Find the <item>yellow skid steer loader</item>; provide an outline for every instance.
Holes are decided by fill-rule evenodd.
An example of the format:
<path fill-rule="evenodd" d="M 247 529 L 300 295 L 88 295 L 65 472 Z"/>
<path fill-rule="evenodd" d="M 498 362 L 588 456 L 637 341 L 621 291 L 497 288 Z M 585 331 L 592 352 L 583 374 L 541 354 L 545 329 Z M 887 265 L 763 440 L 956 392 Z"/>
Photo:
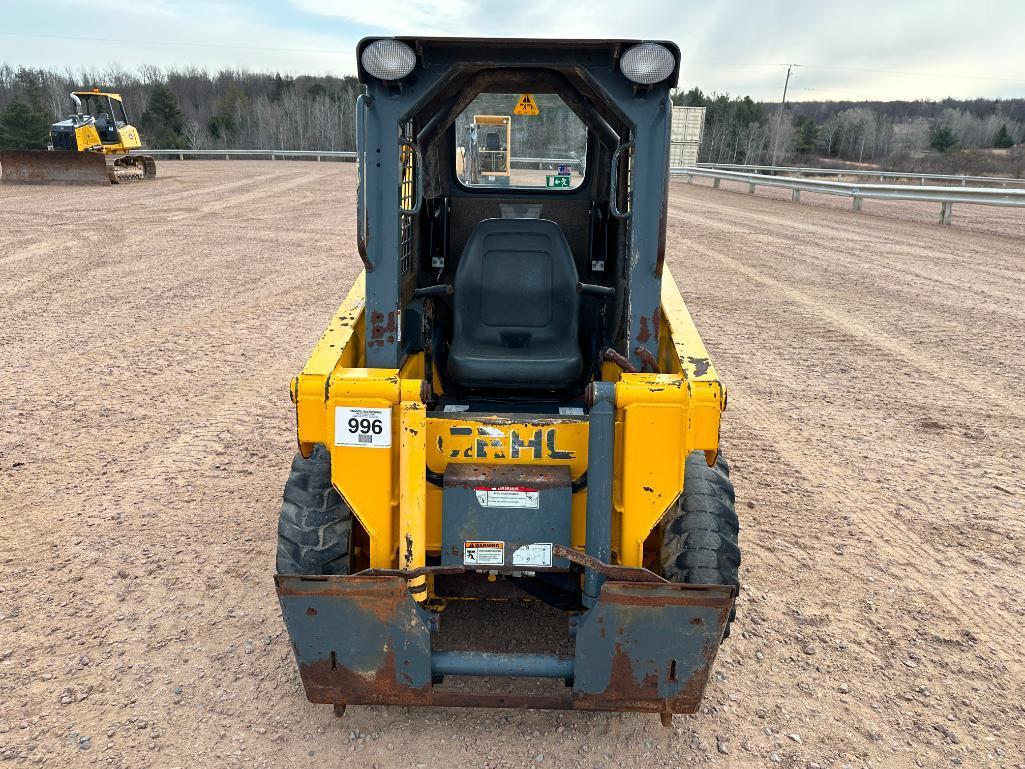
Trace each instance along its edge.
<path fill-rule="evenodd" d="M 276 589 L 306 695 L 342 713 L 348 704 L 483 706 L 653 712 L 667 724 L 674 713 L 695 713 L 734 612 L 740 556 L 733 487 L 718 442 L 726 393 L 664 260 L 672 86 L 677 82 L 680 54 L 670 42 L 402 38 L 364 39 L 358 47 L 358 76 L 367 91 L 357 101 L 357 247 L 365 268 L 291 386 L 299 446 L 286 483 L 278 528 Z M 506 143 L 575 155 L 555 185 L 539 170 L 513 168 L 502 180 L 459 176 L 460 145 L 479 114 L 510 115 Z M 549 651 L 511 652 L 487 619 L 485 638 L 461 636 L 448 616 L 469 606 L 497 621 L 517 596 L 562 619 L 564 630 Z M 482 677 L 530 687 L 514 692 L 476 691 L 463 683 Z M 532 115 L 513 113 L 522 95 L 546 95 Z"/>

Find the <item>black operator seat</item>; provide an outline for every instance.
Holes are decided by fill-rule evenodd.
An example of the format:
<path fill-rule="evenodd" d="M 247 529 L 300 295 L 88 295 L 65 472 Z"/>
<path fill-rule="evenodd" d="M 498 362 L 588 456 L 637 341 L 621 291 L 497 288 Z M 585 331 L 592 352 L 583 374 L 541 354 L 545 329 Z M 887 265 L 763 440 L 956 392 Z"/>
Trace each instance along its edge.
<path fill-rule="evenodd" d="M 465 388 L 559 390 L 572 384 L 582 374 L 583 362 L 578 340 L 579 296 L 576 289 L 578 277 L 572 253 L 560 227 L 554 221 L 539 219 L 486 219 L 477 224 L 469 236 L 455 274 L 453 298 L 453 332 L 447 364 L 448 377 Z"/>

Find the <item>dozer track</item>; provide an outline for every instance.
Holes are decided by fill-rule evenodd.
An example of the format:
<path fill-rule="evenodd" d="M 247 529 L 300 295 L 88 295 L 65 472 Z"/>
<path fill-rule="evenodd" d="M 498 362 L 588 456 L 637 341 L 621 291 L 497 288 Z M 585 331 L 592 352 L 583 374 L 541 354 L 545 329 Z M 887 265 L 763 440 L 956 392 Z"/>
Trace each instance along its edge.
<path fill-rule="evenodd" d="M 90 185 L 117 184 L 138 179 L 153 179 L 156 174 L 156 165 L 152 157 L 140 155 L 106 156 L 97 152 L 46 151 L 33 150 L 5 150 L 0 153 L 0 179 L 5 183 L 39 184 Z"/>
<path fill-rule="evenodd" d="M 156 165 L 153 157 L 141 155 L 123 155 L 121 156 L 107 156 L 107 172 L 110 183 L 115 184 L 139 180 L 153 180 L 156 175 Z"/>

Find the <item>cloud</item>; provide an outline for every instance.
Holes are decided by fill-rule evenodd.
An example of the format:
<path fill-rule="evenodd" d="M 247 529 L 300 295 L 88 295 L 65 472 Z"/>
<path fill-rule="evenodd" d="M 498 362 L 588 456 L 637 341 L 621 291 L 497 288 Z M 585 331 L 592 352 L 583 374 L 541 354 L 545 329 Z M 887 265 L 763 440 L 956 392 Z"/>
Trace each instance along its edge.
<path fill-rule="evenodd" d="M 764 0 L 760 2 L 685 0 L 589 0 L 586 4 L 554 0 L 493 1 L 489 0 L 280 0 L 148 0 L 139 4 L 124 4 L 119 0 L 35 0 L 6 7 L 0 35 L 0 56 L 13 65 L 102 68 L 115 61 L 127 66 L 192 66 L 341 74 L 353 74 L 355 41 L 369 34 L 552 38 L 610 37 L 675 40 L 683 50 L 682 85 L 769 100 L 779 98 L 787 63 L 801 64 L 792 77 L 790 99 L 942 98 L 946 96 L 1020 96 L 1024 93 L 1025 49 L 1017 38 L 1025 23 L 1025 4 L 1017 0 L 993 0 L 980 9 L 956 0 L 932 0 L 926 3 L 897 3 L 892 0 Z M 45 35 L 92 37 L 94 41 L 49 40 Z"/>
<path fill-rule="evenodd" d="M 467 29 L 481 14 L 481 4 L 468 2 L 464 0 L 371 0 L 367 2 L 354 2 L 350 0 L 291 0 L 291 5 L 298 10 L 306 13 L 334 17 L 364 27 L 380 30 L 391 30 L 395 33 L 426 35 L 448 35 L 461 34 L 455 30 Z"/>

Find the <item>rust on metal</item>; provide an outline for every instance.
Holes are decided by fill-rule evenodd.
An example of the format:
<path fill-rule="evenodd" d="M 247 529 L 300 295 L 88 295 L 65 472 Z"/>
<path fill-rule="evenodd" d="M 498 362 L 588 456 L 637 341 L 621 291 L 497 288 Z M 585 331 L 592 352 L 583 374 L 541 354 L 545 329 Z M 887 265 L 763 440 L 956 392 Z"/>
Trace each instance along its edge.
<path fill-rule="evenodd" d="M 640 373 L 640 370 L 635 366 L 624 356 L 612 348 L 607 348 L 602 356 L 604 360 L 614 363 L 627 373 Z"/>
<path fill-rule="evenodd" d="M 25 184 L 53 184 L 105 186 L 117 182 L 113 168 L 101 153 L 87 152 L 32 150 L 5 150 L 0 153 L 1 178 L 4 183 Z"/>
<path fill-rule="evenodd" d="M 556 543 L 552 548 L 553 556 L 564 559 L 581 566 L 592 569 L 612 580 L 627 582 L 643 582 L 666 583 L 665 579 L 647 569 L 636 567 L 629 567 L 607 564 L 583 552 Z"/>
<path fill-rule="evenodd" d="M 641 316 L 640 321 L 640 328 L 637 337 L 637 341 L 643 344 L 648 342 L 651 338 L 652 334 L 649 328 L 649 322 L 647 316 Z"/>
<path fill-rule="evenodd" d="M 538 489 L 560 488 L 566 486 L 566 468 L 562 466 L 500 465 L 456 464 L 449 466 L 445 474 L 445 486 L 472 489 L 482 486 L 527 486 Z"/>
<path fill-rule="evenodd" d="M 383 347 L 386 341 L 390 344 L 394 343 L 397 332 L 397 315 L 396 311 L 390 311 L 386 314 L 379 311 L 373 311 L 370 315 L 369 323 L 370 331 L 368 345 Z"/>
<path fill-rule="evenodd" d="M 426 576 L 463 573 L 465 568 L 457 566 L 423 566 L 413 569 L 397 569 L 375 568 L 363 570 L 352 576 L 369 577 L 398 577 L 406 580 L 410 580 Z"/>
<path fill-rule="evenodd" d="M 729 610 L 736 592 L 732 585 L 686 585 L 686 591 L 673 595 L 672 604 L 678 606 L 690 606 Z M 617 584 L 614 591 L 610 590 L 608 595 L 603 595 L 602 600 L 608 604 L 647 606 L 657 606 L 666 604 L 665 598 L 651 595 L 643 586 L 635 584 Z M 664 578 L 658 577 L 657 580 L 625 580 L 617 578 L 616 582 L 627 582 L 656 581 L 669 584 Z M 634 571 L 647 571 L 641 569 L 633 568 Z"/>
<path fill-rule="evenodd" d="M 637 346 L 633 353 L 638 356 L 643 362 L 647 372 L 657 374 L 661 373 L 660 368 L 657 361 L 651 352 L 646 348 L 642 346 Z"/>
<path fill-rule="evenodd" d="M 430 682 L 419 688 L 411 688 L 400 683 L 403 672 L 396 667 L 394 651 L 387 649 L 384 665 L 368 673 L 353 671 L 338 663 L 332 657 L 312 663 L 300 665 L 300 673 L 310 702 L 324 704 L 376 704 L 421 705 L 430 703 Z"/>

